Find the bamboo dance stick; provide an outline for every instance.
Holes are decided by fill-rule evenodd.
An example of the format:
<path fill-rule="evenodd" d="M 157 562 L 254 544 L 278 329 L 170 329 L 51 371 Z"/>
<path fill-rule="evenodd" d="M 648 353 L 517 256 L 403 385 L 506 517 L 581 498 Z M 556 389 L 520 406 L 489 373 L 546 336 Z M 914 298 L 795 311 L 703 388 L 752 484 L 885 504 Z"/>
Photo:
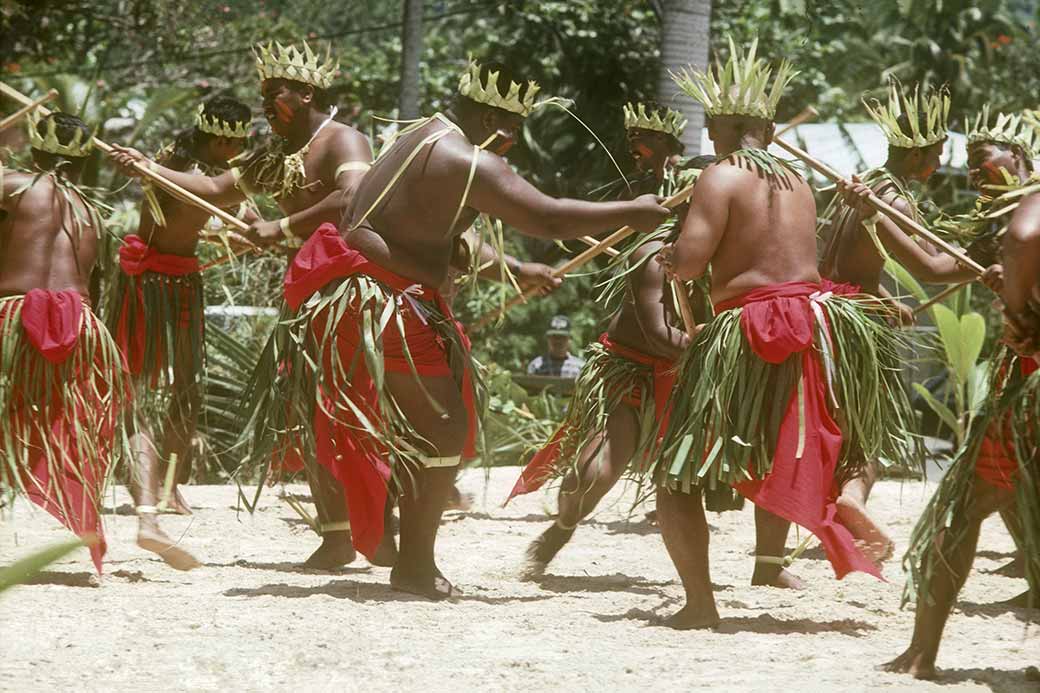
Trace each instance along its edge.
<path fill-rule="evenodd" d="M 0 133 L 19 121 L 35 108 L 55 98 L 59 95 L 56 89 L 51 89 L 43 96 L 23 106 L 12 114 L 0 121 Z"/>
<path fill-rule="evenodd" d="M 947 254 L 951 256 L 980 276 L 984 273 L 985 269 L 973 260 L 962 250 L 951 245 L 909 217 L 882 200 L 872 193 L 867 202 L 876 210 L 886 215 L 901 227 L 930 241 Z M 836 184 L 844 180 L 840 174 L 802 150 L 778 138 L 774 138 L 773 142 L 791 154 L 801 159 L 812 168 L 829 179 Z"/>

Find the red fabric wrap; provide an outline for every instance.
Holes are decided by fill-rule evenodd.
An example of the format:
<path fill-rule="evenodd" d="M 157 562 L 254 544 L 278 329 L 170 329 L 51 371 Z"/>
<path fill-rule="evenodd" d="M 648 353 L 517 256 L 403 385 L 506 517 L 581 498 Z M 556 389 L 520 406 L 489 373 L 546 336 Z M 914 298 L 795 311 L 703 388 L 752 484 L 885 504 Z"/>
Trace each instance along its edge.
<path fill-rule="evenodd" d="M 448 345 L 426 321 L 416 301 L 432 302 L 452 321 L 467 352 L 471 346 L 461 324 L 454 320 L 450 307 L 440 293 L 379 266 L 345 243 L 334 225 L 326 223 L 313 232 L 292 261 L 285 278 L 284 297 L 289 306 L 295 311 L 314 293 L 332 281 L 356 274 L 363 274 L 390 288 L 398 299 L 408 350 L 419 376 L 450 377 L 453 373 L 448 361 Z M 329 407 L 316 407 L 313 424 L 318 460 L 343 484 L 347 498 L 353 542 L 358 551 L 371 558 L 383 534 L 383 512 L 390 471 L 382 444 L 363 433 L 361 425 L 339 410 L 334 418 L 328 415 Z M 363 359 L 358 359 L 350 376 L 351 399 L 372 421 L 379 422 L 378 394 Z M 342 362 L 351 363 L 351 357 L 362 345 L 362 306 L 353 306 L 354 312 L 341 318 L 335 338 L 337 351 Z M 411 372 L 396 324 L 392 320 L 382 334 L 385 369 L 392 372 Z M 463 375 L 462 395 L 469 423 L 469 431 L 462 454 L 469 459 L 476 456 L 476 410 L 470 369 L 466 368 Z M 319 341 L 324 333 L 327 314 L 313 317 L 311 330 Z M 322 356 L 325 373 L 332 373 L 330 353 Z"/>
<path fill-rule="evenodd" d="M 21 322 L 29 341 L 46 360 L 53 364 L 59 364 L 66 360 L 76 346 L 80 333 L 83 310 L 83 298 L 76 290 L 54 291 L 35 289 L 28 292 L 22 301 Z"/>
<path fill-rule="evenodd" d="M 663 436 L 667 426 L 668 418 L 667 408 L 669 397 L 677 378 L 676 363 L 668 359 L 651 355 L 633 348 L 622 345 L 610 340 L 608 333 L 603 333 L 600 337 L 599 341 L 607 351 L 633 362 L 650 367 L 653 373 L 653 379 L 655 410 L 655 419 L 659 422 L 658 437 Z M 513 497 L 532 492 L 541 488 L 550 477 L 558 462 L 561 444 L 568 431 L 566 423 L 558 429 L 546 444 L 534 456 L 522 471 L 505 503 L 507 504 Z M 625 402 L 637 407 L 642 404 L 642 392 L 638 392 L 630 399 Z"/>
<path fill-rule="evenodd" d="M 47 410 L 51 420 L 42 426 L 49 432 L 49 445 L 61 451 L 63 474 L 54 480 L 35 427 L 29 440 L 16 441 L 30 449 L 28 469 L 23 471 L 22 482 L 31 501 L 47 511 L 78 536 L 95 535 L 98 541 L 89 549 L 98 574 L 102 569 L 102 559 L 107 548 L 102 525 L 95 502 L 100 500 L 106 468 L 84 463 L 75 456 L 78 431 L 68 420 L 69 413 L 60 408 L 62 388 L 75 387 L 84 400 L 82 406 L 93 411 L 104 410 L 108 382 L 80 381 L 53 383 L 53 394 Z M 21 322 L 27 338 L 42 357 L 52 364 L 61 364 L 72 354 L 84 330 L 82 297 L 78 292 L 33 289 L 21 301 Z M 19 390 L 18 377 L 28 374 L 14 373 L 10 399 L 12 409 L 1 414 L 11 417 L 16 430 L 20 428 L 19 421 L 41 418 L 43 412 L 28 409 Z M 116 414 L 112 413 L 101 430 L 86 431 L 98 437 L 99 445 L 111 447 Z M 3 312 L 17 309 L 18 301 L 4 303 Z M 73 417 L 83 418 L 78 410 Z"/>
<path fill-rule="evenodd" d="M 758 506 L 806 528 L 819 538 L 838 579 L 853 571 L 862 571 L 881 578 L 878 568 L 855 546 L 852 535 L 838 520 L 835 502 L 840 492 L 834 478 L 842 443 L 842 432 L 827 410 L 827 388 L 818 357 L 813 352 L 813 334 L 816 322 L 811 304 L 812 295 L 825 292 L 846 293 L 853 287 L 805 282 L 790 282 L 756 289 L 744 295 L 718 304 L 717 312 L 742 306 L 741 327 L 754 353 L 767 363 L 778 364 L 797 354 L 802 358 L 805 426 L 804 450 L 800 459 L 796 457 L 799 441 L 799 405 L 797 391 L 791 393 L 780 428 L 771 473 L 764 479 L 733 484 L 735 489 Z"/>
<path fill-rule="evenodd" d="M 145 310 L 143 290 L 139 281 L 132 281 L 122 297 L 113 337 L 127 360 L 130 372 L 136 376 L 146 370 L 144 362 L 148 329 L 157 329 L 154 324 L 149 327 Z M 147 272 L 176 277 L 197 273 L 201 270 L 198 257 L 160 253 L 135 234 L 126 235 L 119 249 L 119 264 L 122 271 L 128 277 L 135 278 Z M 157 362 L 153 371 L 158 374 L 167 364 L 163 363 L 166 350 L 158 349 L 156 355 Z M 174 289 L 185 293 L 184 305 L 189 302 L 188 294 L 193 291 L 188 285 Z M 190 315 L 181 315 L 178 326 L 189 327 Z"/>
<path fill-rule="evenodd" d="M 1010 443 L 1010 428 L 1008 419 L 991 423 L 980 446 L 975 466 L 976 475 L 985 482 L 995 487 L 1009 491 L 1013 490 L 1018 471 L 1018 461 L 1013 447 Z M 1020 357 L 1019 362 L 1021 374 L 1027 377 L 1040 368 L 1040 362 L 1032 358 Z"/>

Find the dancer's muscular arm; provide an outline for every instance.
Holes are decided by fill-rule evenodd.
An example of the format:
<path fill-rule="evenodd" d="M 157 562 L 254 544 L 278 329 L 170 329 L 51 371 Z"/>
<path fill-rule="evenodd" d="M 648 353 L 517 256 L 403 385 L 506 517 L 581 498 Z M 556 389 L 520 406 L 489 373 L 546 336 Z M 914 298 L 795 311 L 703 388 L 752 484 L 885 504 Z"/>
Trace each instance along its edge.
<path fill-rule="evenodd" d="M 663 266 L 651 258 L 645 260 L 637 271 L 630 275 L 630 282 L 634 296 L 635 316 L 642 332 L 649 343 L 652 352 L 676 359 L 680 357 L 690 341 L 688 335 L 683 331 L 671 325 L 667 319 L 670 313 L 668 304 L 673 300 L 669 291 L 664 289 L 668 282 Z M 647 256 L 655 254 L 663 247 L 661 243 L 655 242 L 646 244 L 633 255 L 632 262 L 638 262 Z"/>
<path fill-rule="evenodd" d="M 704 275 L 721 241 L 729 220 L 729 209 L 732 196 L 740 193 L 734 189 L 739 180 L 733 167 L 714 166 L 704 171 L 699 178 L 690 200 L 690 205 L 679 235 L 674 244 L 671 260 L 672 270 L 678 278 L 685 281 Z"/>
<path fill-rule="evenodd" d="M 553 276 L 551 267 L 542 263 L 522 261 L 511 255 L 505 254 L 502 259 L 509 270 L 516 278 L 519 285 L 523 290 L 538 287 L 543 295 L 550 293 L 562 284 L 562 278 Z M 466 232 L 466 242 L 470 248 L 479 249 L 478 266 L 478 277 L 499 282 L 503 280 L 500 267 L 499 255 L 491 244 L 486 243 L 482 244 L 471 230 Z M 468 272 L 470 268 L 464 258 L 453 257 L 453 265 L 461 271 Z"/>
<path fill-rule="evenodd" d="M 876 228 L 879 241 L 889 253 L 913 275 L 920 280 L 930 283 L 954 283 L 969 280 L 975 277 L 975 273 L 970 269 L 962 265 L 954 258 L 945 254 L 939 254 L 924 247 L 915 239 L 902 230 L 896 223 L 886 216 L 882 215 L 878 217 Z M 896 197 L 888 201 L 894 208 L 909 216 L 912 211 L 909 205 L 901 198 Z"/>
<path fill-rule="evenodd" d="M 594 203 L 570 199 L 556 199 L 543 194 L 512 170 L 501 157 L 482 151 L 479 155 L 474 178 L 467 201 L 468 206 L 497 218 L 526 235 L 549 239 L 572 239 L 628 225 L 643 233 L 654 230 L 668 214 L 668 210 L 660 205 L 655 195 L 643 195 L 631 201 Z M 451 175 L 457 180 L 466 180 L 469 174 L 470 156 L 467 150 L 466 156 L 457 156 Z"/>
<path fill-rule="evenodd" d="M 148 160 L 142 153 L 135 149 L 112 144 L 113 151 L 112 157 L 125 175 L 139 178 L 144 176 L 132 164 L 141 162 L 151 170 L 189 192 L 218 207 L 225 208 L 235 205 L 245 200 L 247 196 L 237 185 L 239 174 L 235 168 L 213 177 L 174 170 Z"/>

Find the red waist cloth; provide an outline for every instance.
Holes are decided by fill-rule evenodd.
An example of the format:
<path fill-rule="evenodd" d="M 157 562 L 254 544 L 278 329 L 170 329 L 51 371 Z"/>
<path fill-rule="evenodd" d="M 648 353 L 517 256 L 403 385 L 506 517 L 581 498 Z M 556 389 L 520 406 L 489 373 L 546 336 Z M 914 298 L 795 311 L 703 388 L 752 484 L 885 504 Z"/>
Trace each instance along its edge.
<path fill-rule="evenodd" d="M 145 312 L 144 292 L 140 282 L 133 282 L 122 297 L 113 335 L 120 349 L 125 356 L 132 374 L 137 375 L 143 372 L 147 340 L 151 331 L 153 338 L 162 339 L 155 331 L 160 328 L 155 324 L 148 324 Z M 199 273 L 200 265 L 197 257 L 160 253 L 135 234 L 124 237 L 124 243 L 119 249 L 119 262 L 122 272 L 129 277 L 137 277 L 147 272 L 176 277 Z M 174 289 L 181 292 L 181 305 L 190 305 L 192 289 L 188 284 Z M 165 367 L 165 349 L 156 349 L 156 363 L 153 372 L 158 373 Z M 190 312 L 182 310 L 178 320 L 178 327 L 190 327 Z"/>
<path fill-rule="evenodd" d="M 1010 440 L 1010 431 L 1009 422 L 1005 419 L 991 424 L 980 446 L 975 466 L 976 476 L 992 486 L 1006 490 L 1013 490 L 1018 471 L 1018 461 Z M 1023 357 L 1018 360 L 1022 376 L 1028 376 L 1040 368 L 1040 362 L 1031 358 Z"/>
<path fill-rule="evenodd" d="M 29 498 L 52 515 L 78 536 L 96 535 L 98 541 L 89 549 L 96 568 L 100 574 L 106 545 L 96 503 L 100 501 L 106 470 L 76 458 L 77 435 L 95 435 L 102 443 L 106 438 L 110 443 L 113 433 L 111 427 L 101 430 L 78 430 L 73 421 L 82 413 L 63 411 L 61 390 L 75 386 L 84 400 L 76 406 L 103 408 L 106 383 L 62 381 L 53 383 L 54 392 L 46 410 L 49 421 L 34 425 L 29 439 L 14 441 L 31 449 L 28 468 L 23 470 L 23 483 Z M 41 356 L 51 364 L 61 365 L 73 352 L 84 329 L 82 296 L 77 291 L 54 291 L 35 289 L 28 292 L 21 301 L 21 322 L 27 338 Z M 19 424 L 45 416 L 44 412 L 26 409 L 17 380 L 29 373 L 14 373 L 10 400 L 13 410 L 2 414 L 10 417 L 16 431 L 24 427 Z M 50 446 L 61 451 L 62 474 L 55 480 L 39 436 L 42 430 L 47 430 Z M 12 301 L 4 304 L 3 312 L 15 309 L 18 304 Z"/>
<path fill-rule="evenodd" d="M 667 403 L 677 377 L 675 362 L 661 357 L 657 357 L 611 341 L 607 333 L 603 333 L 600 337 L 599 341 L 607 351 L 628 360 L 650 367 L 653 373 L 653 379 L 655 410 L 655 420 L 659 421 L 658 436 L 662 436 L 666 430 L 668 418 Z M 570 428 L 564 423 L 554 434 L 545 446 L 539 450 L 524 468 L 505 502 L 507 504 L 513 497 L 532 492 L 542 487 L 551 476 L 560 456 L 562 442 Z M 637 407 L 641 405 L 643 393 L 641 391 L 626 399 L 626 403 Z"/>
<path fill-rule="evenodd" d="M 811 298 L 823 299 L 824 292 L 849 293 L 852 287 L 830 283 L 789 282 L 754 290 L 744 295 L 721 303 L 716 308 L 718 312 L 742 306 L 741 327 L 754 353 L 768 363 L 779 364 L 797 353 L 802 358 L 805 426 L 803 455 L 797 457 L 800 413 L 797 392 L 791 393 L 779 431 L 771 472 L 763 479 L 734 484 L 734 488 L 758 506 L 807 529 L 819 538 L 838 578 L 857 570 L 882 578 L 878 569 L 855 545 L 852 534 L 837 518 L 836 500 L 840 492 L 834 478 L 842 444 L 842 432 L 829 413 L 827 403 L 828 394 L 819 359 L 813 352 L 813 337 L 817 319 Z M 826 333 L 830 327 L 821 324 Z"/>
<path fill-rule="evenodd" d="M 333 224 L 321 224 L 302 246 L 287 271 L 284 290 L 285 301 L 295 311 L 314 293 L 333 280 L 363 273 L 388 287 L 395 293 L 408 351 L 420 376 L 447 377 L 453 373 L 448 361 L 448 346 L 428 321 L 419 301 L 434 303 L 442 314 L 452 321 L 466 351 L 471 347 L 461 324 L 455 321 L 449 306 L 440 293 L 377 265 L 346 244 Z M 383 443 L 365 434 L 361 423 L 331 405 L 315 407 L 313 429 L 318 460 L 343 484 L 347 497 L 353 544 L 363 555 L 372 556 L 383 534 L 383 511 L 390 472 Z M 335 347 L 342 363 L 354 363 L 348 378 L 352 401 L 377 427 L 381 418 L 377 391 L 363 358 L 353 359 L 355 352 L 364 348 L 362 332 L 364 306 L 354 305 L 351 313 L 340 318 L 335 338 Z M 392 372 L 412 372 L 395 319 L 391 320 L 381 336 L 385 369 Z M 462 397 L 467 412 L 469 431 L 462 455 L 468 458 L 476 457 L 476 414 L 470 369 L 466 366 L 462 381 Z M 313 317 L 310 330 L 321 343 L 328 315 L 324 313 Z M 332 374 L 331 354 L 322 354 L 325 374 Z"/>

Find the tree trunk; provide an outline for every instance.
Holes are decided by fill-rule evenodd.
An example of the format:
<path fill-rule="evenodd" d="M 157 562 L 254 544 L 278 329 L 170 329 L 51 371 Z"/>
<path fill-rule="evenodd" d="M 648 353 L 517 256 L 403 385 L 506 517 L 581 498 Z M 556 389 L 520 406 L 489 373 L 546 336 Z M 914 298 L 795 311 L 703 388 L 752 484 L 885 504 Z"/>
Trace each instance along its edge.
<path fill-rule="evenodd" d="M 669 75 L 669 70 L 675 71 L 690 64 L 699 69 L 705 69 L 708 61 L 710 30 L 711 0 L 663 0 L 659 3 L 662 10 L 661 70 L 658 83 L 658 99 L 662 105 L 681 111 L 688 120 L 682 139 L 687 157 L 700 154 L 701 131 L 704 125 L 704 114 L 700 104 L 680 91 Z"/>
<path fill-rule="evenodd" d="M 419 66 L 423 48 L 423 33 L 422 26 L 423 0 L 402 0 L 402 53 L 400 75 L 399 119 L 413 119 L 419 117 L 419 108 L 420 86 Z"/>

